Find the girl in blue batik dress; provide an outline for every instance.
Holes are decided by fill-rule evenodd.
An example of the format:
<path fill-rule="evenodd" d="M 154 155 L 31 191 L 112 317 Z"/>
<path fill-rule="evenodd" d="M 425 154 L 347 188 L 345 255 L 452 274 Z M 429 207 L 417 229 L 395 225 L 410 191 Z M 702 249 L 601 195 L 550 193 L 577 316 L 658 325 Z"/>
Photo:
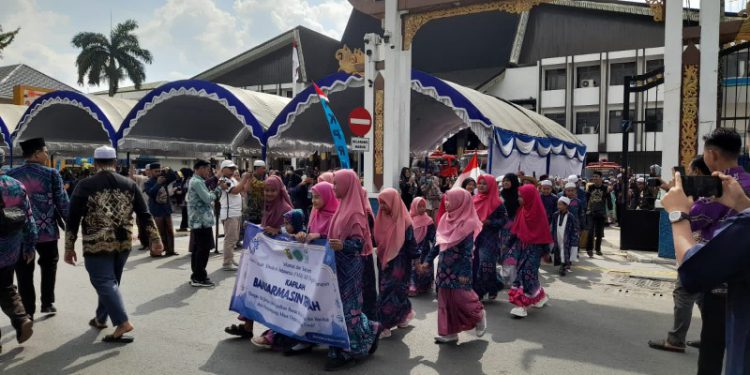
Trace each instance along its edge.
<path fill-rule="evenodd" d="M 495 300 L 499 291 L 503 286 L 497 273 L 497 266 L 500 247 L 498 240 L 500 231 L 508 220 L 505 208 L 502 204 L 495 179 L 491 174 L 480 175 L 477 181 L 477 193 L 473 198 L 473 203 L 479 219 L 483 225 L 482 230 L 476 239 L 473 257 L 473 288 L 481 300 L 488 295 L 490 300 Z"/>
<path fill-rule="evenodd" d="M 519 205 L 518 189 L 520 185 L 520 181 L 516 175 L 512 173 L 507 173 L 502 180 L 502 189 L 501 193 L 502 199 L 502 203 L 505 208 L 508 218 L 505 224 L 500 230 L 498 238 L 498 243 L 503 244 L 507 243 L 511 236 L 511 228 L 515 220 Z M 516 279 L 517 264 L 519 257 L 519 250 L 518 246 L 505 247 L 501 246 L 499 259 L 502 266 L 501 275 L 501 279 L 505 285 L 510 285 Z"/>
<path fill-rule="evenodd" d="M 564 277 L 567 272 L 571 272 L 571 263 L 578 260 L 579 232 L 579 228 L 576 218 L 569 212 L 568 207 L 570 203 L 570 199 L 566 197 L 561 197 L 558 201 L 558 211 L 552 215 L 551 229 L 553 244 L 552 254 L 554 261 L 554 265 L 560 266 L 559 274 Z"/>
<path fill-rule="evenodd" d="M 426 213 L 427 209 L 427 205 L 424 198 L 418 197 L 413 200 L 410 210 L 410 214 L 412 219 L 415 239 L 417 243 L 417 252 L 420 257 L 413 262 L 413 267 L 411 281 L 409 289 L 409 296 L 413 297 L 430 291 L 434 281 L 434 265 L 431 261 L 428 265 L 429 272 L 420 273 L 416 272 L 419 264 L 423 263 L 435 242 L 436 227 L 432 218 Z"/>

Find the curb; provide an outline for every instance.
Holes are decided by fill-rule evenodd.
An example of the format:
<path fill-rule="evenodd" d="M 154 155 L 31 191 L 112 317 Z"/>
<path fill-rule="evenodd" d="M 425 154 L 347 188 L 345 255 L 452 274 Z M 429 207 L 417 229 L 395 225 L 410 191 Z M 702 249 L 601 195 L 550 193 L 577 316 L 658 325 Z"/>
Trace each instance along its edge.
<path fill-rule="evenodd" d="M 645 255 L 631 251 L 625 251 L 625 257 L 627 261 L 641 263 L 661 264 L 668 265 L 674 265 L 677 260 L 665 258 L 661 258 L 655 255 Z"/>

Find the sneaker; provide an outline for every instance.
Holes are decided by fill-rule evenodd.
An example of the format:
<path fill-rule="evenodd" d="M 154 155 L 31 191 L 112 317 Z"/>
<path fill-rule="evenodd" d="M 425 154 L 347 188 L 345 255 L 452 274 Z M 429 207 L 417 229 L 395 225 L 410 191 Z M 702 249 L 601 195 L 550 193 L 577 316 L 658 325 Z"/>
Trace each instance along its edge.
<path fill-rule="evenodd" d="M 540 308 L 544 307 L 549 300 L 549 299 L 548 295 L 545 295 L 542 300 L 541 300 L 532 306 L 536 308 Z"/>
<path fill-rule="evenodd" d="M 55 314 L 57 311 L 54 305 L 50 304 L 50 305 L 41 307 L 41 311 L 42 313 Z"/>
<path fill-rule="evenodd" d="M 528 316 L 527 310 L 525 308 L 521 307 L 515 307 L 510 311 L 511 315 L 512 315 L 517 318 L 524 318 Z"/>
<path fill-rule="evenodd" d="M 237 271 L 238 269 L 237 267 L 232 264 L 224 266 L 223 265 L 223 270 L 226 271 Z"/>
<path fill-rule="evenodd" d="M 482 337 L 486 333 L 487 325 L 487 314 L 486 309 L 483 314 L 483 316 L 480 322 L 476 325 L 475 330 L 477 338 L 478 337 Z"/>
<path fill-rule="evenodd" d="M 239 267 L 239 263 L 235 261 L 232 261 L 232 265 L 236 267 Z"/>
<path fill-rule="evenodd" d="M 196 280 L 192 280 L 190 281 L 190 285 L 194 287 L 214 287 L 215 285 L 213 282 L 208 279 L 201 281 Z"/>
<path fill-rule="evenodd" d="M 391 337 L 392 333 L 390 329 L 384 329 L 380 334 L 380 339 L 383 339 Z"/>
<path fill-rule="evenodd" d="M 596 251 L 596 255 L 601 256 L 603 256 L 603 253 L 599 250 L 600 251 Z"/>
<path fill-rule="evenodd" d="M 398 323 L 398 328 L 405 328 L 409 326 L 415 315 L 415 311 L 412 309 L 408 314 L 404 320 L 404 321 L 399 324 Z"/>
<path fill-rule="evenodd" d="M 452 335 L 440 336 L 436 336 L 435 339 L 435 343 L 437 344 L 454 343 L 458 341 L 458 337 L 457 333 Z"/>

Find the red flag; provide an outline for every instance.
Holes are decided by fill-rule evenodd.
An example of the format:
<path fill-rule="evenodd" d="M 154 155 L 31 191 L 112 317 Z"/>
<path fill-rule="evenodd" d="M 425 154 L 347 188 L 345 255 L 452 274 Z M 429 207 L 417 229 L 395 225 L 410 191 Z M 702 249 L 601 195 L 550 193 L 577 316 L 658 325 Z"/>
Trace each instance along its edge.
<path fill-rule="evenodd" d="M 477 181 L 480 174 L 484 174 L 486 173 L 479 168 L 479 163 L 476 151 L 472 158 L 464 169 L 463 173 L 460 174 L 457 179 L 452 188 L 460 187 L 464 180 L 469 177 Z"/>

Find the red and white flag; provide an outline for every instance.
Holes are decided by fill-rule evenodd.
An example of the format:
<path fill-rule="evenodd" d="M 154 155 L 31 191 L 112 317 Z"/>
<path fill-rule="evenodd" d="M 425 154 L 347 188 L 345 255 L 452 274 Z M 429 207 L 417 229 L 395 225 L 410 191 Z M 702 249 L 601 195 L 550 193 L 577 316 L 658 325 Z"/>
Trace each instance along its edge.
<path fill-rule="evenodd" d="M 460 187 L 466 178 L 471 178 L 477 181 L 479 176 L 486 173 L 480 169 L 478 159 L 476 151 L 475 154 L 459 176 L 453 186 L 453 188 Z"/>
<path fill-rule="evenodd" d="M 298 83 L 298 82 L 300 78 L 300 66 L 298 53 L 297 42 L 295 41 L 294 40 L 292 44 L 293 50 L 292 60 L 293 64 L 293 78 L 292 83 L 294 84 Z"/>
<path fill-rule="evenodd" d="M 313 83 L 314 87 L 318 96 L 321 101 L 326 101 L 324 102 L 329 103 L 330 102 L 327 96 L 318 85 L 314 82 Z"/>

